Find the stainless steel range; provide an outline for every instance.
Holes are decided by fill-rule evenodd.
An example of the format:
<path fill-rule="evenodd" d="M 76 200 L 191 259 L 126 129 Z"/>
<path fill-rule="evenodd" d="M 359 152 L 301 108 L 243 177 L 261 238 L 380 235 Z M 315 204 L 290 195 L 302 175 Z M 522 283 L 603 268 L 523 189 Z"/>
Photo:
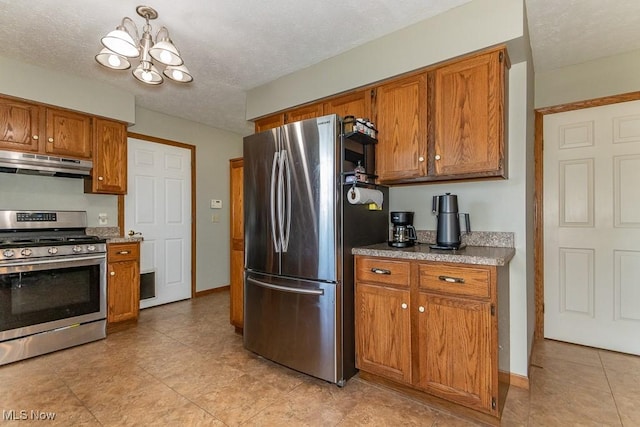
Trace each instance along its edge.
<path fill-rule="evenodd" d="M 0 210 L 0 365 L 85 343 L 106 337 L 106 246 L 105 239 L 86 234 L 87 218 L 84 211 L 18 211 Z"/>

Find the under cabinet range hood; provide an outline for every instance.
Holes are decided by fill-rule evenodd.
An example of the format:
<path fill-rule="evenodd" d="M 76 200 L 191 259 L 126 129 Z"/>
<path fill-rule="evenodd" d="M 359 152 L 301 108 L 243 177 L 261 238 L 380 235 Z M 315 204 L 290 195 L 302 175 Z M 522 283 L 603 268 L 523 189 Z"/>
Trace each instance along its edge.
<path fill-rule="evenodd" d="M 25 153 L 12 151 L 0 150 L 0 172 L 25 174 L 45 176 L 53 176 L 75 178 L 82 178 L 90 175 L 93 164 L 91 160 L 83 160 L 46 155 L 35 153 Z"/>

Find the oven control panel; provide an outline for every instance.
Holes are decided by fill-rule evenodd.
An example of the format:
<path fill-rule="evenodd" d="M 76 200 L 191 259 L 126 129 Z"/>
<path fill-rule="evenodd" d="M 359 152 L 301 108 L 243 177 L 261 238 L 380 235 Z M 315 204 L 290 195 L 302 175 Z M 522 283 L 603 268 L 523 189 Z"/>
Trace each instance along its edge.
<path fill-rule="evenodd" d="M 16 212 L 16 222 L 39 222 L 43 221 L 50 222 L 57 222 L 57 212 Z"/>

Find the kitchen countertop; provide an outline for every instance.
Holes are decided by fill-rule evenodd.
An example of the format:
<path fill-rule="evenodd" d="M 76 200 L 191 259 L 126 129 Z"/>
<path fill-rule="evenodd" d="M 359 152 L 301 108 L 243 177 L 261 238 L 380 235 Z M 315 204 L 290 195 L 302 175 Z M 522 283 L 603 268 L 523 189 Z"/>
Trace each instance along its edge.
<path fill-rule="evenodd" d="M 143 241 L 143 236 L 128 237 L 130 236 L 120 236 L 119 227 L 87 227 L 86 232 L 89 235 L 93 235 L 101 237 L 106 239 L 108 244 L 111 243 L 122 243 L 139 242 Z"/>
<path fill-rule="evenodd" d="M 406 248 L 396 248 L 389 246 L 387 242 L 367 246 L 352 248 L 352 254 L 369 256 L 393 258 L 410 260 L 433 261 L 482 265 L 505 266 L 512 259 L 515 254 L 515 249 L 511 247 L 469 246 L 460 250 L 441 250 L 431 249 L 428 244 L 418 244 L 412 247 Z"/>
<path fill-rule="evenodd" d="M 138 242 L 142 242 L 144 238 L 140 237 L 121 237 L 117 236 L 119 237 L 105 237 L 107 240 L 107 244 L 116 243 L 125 243 Z"/>

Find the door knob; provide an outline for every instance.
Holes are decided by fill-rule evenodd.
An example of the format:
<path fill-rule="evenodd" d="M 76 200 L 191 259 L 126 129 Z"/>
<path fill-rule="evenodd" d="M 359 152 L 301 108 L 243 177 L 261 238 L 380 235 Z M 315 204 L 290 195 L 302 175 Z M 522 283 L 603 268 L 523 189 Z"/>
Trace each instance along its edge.
<path fill-rule="evenodd" d="M 131 238 L 132 237 L 136 235 L 140 235 L 141 237 L 142 233 L 140 232 L 136 232 L 133 230 L 129 230 L 128 234 Z"/>

